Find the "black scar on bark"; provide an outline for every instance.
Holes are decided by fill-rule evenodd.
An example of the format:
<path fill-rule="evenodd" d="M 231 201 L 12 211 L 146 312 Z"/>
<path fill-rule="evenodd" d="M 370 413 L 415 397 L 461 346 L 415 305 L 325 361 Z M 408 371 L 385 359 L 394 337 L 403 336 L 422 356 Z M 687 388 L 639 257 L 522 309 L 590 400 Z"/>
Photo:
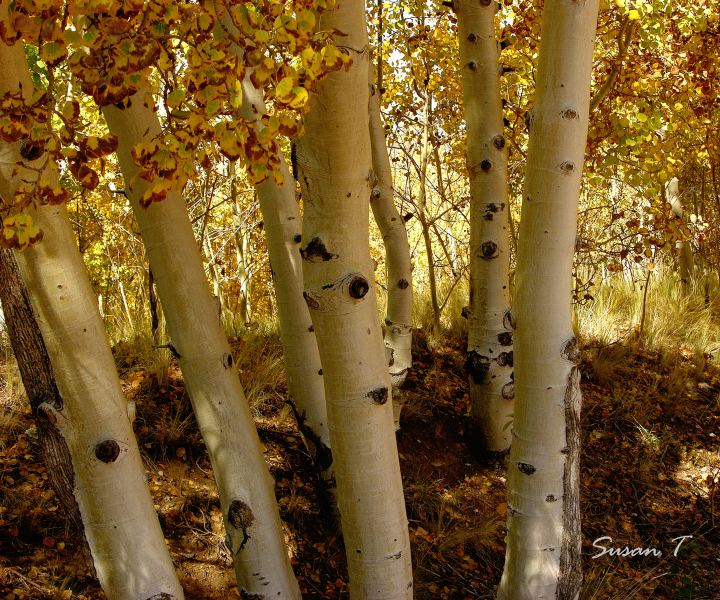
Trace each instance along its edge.
<path fill-rule="evenodd" d="M 223 364 L 224 365 L 226 369 L 232 367 L 233 361 L 233 357 L 229 354 L 224 354 L 222 358 Z"/>
<path fill-rule="evenodd" d="M 95 446 L 95 454 L 99 461 L 109 464 L 113 462 L 118 458 L 120 451 L 120 447 L 117 441 L 113 440 L 106 440 L 99 443 Z"/>
<path fill-rule="evenodd" d="M 481 162 L 480 166 L 484 173 L 485 171 L 486 173 L 490 171 L 492 167 L 492 163 L 491 161 L 486 159 Z"/>
<path fill-rule="evenodd" d="M 514 374 L 513 372 L 510 376 L 512 381 L 504 385 L 501 389 L 501 395 L 504 399 L 509 400 L 514 399 L 515 395 Z"/>
<path fill-rule="evenodd" d="M 408 288 L 410 286 L 409 285 L 408 281 L 403 278 L 398 282 L 398 287 L 403 290 Z"/>
<path fill-rule="evenodd" d="M 338 258 L 338 255 L 328 251 L 325 245 L 321 239 L 315 236 L 308 244 L 305 248 L 301 248 L 300 251 L 302 258 L 307 261 L 312 263 L 328 261 Z"/>
<path fill-rule="evenodd" d="M 259 594 L 252 594 L 248 592 L 243 588 L 239 592 L 241 600 L 266 600 L 266 596 Z"/>
<path fill-rule="evenodd" d="M 513 343 L 513 335 L 512 331 L 506 331 L 498 334 L 498 343 L 502 346 L 511 346 Z"/>
<path fill-rule="evenodd" d="M 367 393 L 366 397 L 372 398 L 373 402 L 379 405 L 383 405 L 387 403 L 388 399 L 388 388 L 384 387 L 380 387 L 373 390 Z"/>
<path fill-rule="evenodd" d="M 348 289 L 351 297 L 355 299 L 362 299 L 368 292 L 370 288 L 368 282 L 363 276 L 357 275 L 351 281 Z"/>
<path fill-rule="evenodd" d="M 508 352 L 502 352 L 498 355 L 497 360 L 497 364 L 500 366 L 513 366 L 513 351 Z"/>
<path fill-rule="evenodd" d="M 312 325 L 311 324 L 308 328 L 308 332 L 314 332 L 314 326 Z"/>
<path fill-rule="evenodd" d="M 509 308 L 505 313 L 503 319 L 503 324 L 506 329 L 513 330 L 516 328 L 516 324 L 513 313 Z"/>
<path fill-rule="evenodd" d="M 488 357 L 480 355 L 477 351 L 469 351 L 465 365 L 465 369 L 469 375 L 473 377 L 473 379 L 476 383 L 480 383 L 484 381 L 489 370 L 491 361 Z"/>
<path fill-rule="evenodd" d="M 469 320 L 470 308 L 469 306 L 466 306 L 462 308 L 461 312 L 461 316 L 467 320 L 468 318 Z"/>
<path fill-rule="evenodd" d="M 557 501 L 557 499 L 555 495 L 553 494 L 548 494 L 550 495 L 546 496 L 546 502 L 553 502 Z"/>
<path fill-rule="evenodd" d="M 249 506 L 241 500 L 235 499 L 230 502 L 228 510 L 228 521 L 234 528 L 243 533 L 243 539 L 239 547 L 235 552 L 236 555 L 243 548 L 250 537 L 247 531 L 255 520 L 254 516 Z"/>
<path fill-rule="evenodd" d="M 296 243 L 301 243 L 302 239 L 302 238 L 301 234 L 297 234 L 293 237 L 293 241 Z"/>
<path fill-rule="evenodd" d="M 303 296 L 305 300 L 308 307 L 316 310 L 320 308 L 320 304 L 311 295 L 304 291 Z"/>
<path fill-rule="evenodd" d="M 528 475 L 532 474 L 536 472 L 536 468 L 532 465 L 527 463 L 518 462 L 517 467 L 520 472 Z"/>
<path fill-rule="evenodd" d="M 499 135 L 494 138 L 493 139 L 493 143 L 494 147 L 498 150 L 502 150 L 505 146 L 505 140 L 503 136 Z"/>
<path fill-rule="evenodd" d="M 487 241 L 482 244 L 481 249 L 481 254 L 482 252 L 481 258 L 488 260 L 492 259 L 497 257 L 497 251 L 498 249 L 496 244 L 491 241 Z"/>
<path fill-rule="evenodd" d="M 152 596 L 146 600 L 176 600 L 178 599 L 174 596 L 170 594 L 166 593 L 163 592 Z"/>

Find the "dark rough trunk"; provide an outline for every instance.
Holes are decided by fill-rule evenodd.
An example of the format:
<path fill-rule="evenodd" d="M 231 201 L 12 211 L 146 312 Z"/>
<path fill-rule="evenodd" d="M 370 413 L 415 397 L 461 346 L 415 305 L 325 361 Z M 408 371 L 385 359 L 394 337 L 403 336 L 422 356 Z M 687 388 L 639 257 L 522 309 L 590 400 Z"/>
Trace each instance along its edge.
<path fill-rule="evenodd" d="M 88 566 L 93 570 L 93 562 L 84 534 L 84 530 L 78 505 L 73 494 L 74 482 L 74 472 L 67 444 L 42 406 L 49 405 L 59 411 L 64 403 L 56 385 L 54 373 L 15 258 L 11 250 L 0 249 L 0 298 L 13 351 L 16 357 L 21 377 L 30 403 L 38 434 L 42 456 L 46 466 L 50 483 L 65 511 L 67 517 L 82 540 L 82 549 Z"/>

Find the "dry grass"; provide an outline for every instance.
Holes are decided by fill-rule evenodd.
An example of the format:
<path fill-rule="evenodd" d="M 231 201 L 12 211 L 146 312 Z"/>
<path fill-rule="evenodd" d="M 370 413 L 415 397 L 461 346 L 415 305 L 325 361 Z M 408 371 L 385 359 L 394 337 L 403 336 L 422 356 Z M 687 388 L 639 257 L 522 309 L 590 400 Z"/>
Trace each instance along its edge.
<path fill-rule="evenodd" d="M 666 353 L 702 356 L 710 356 L 720 351 L 720 296 L 716 286 L 710 286 L 707 304 L 704 285 L 692 287 L 686 291 L 673 272 L 658 269 L 650 278 L 645 309 L 645 321 L 641 335 L 639 330 L 642 317 L 644 288 L 644 274 L 635 273 L 641 281 L 632 282 L 624 272 L 608 278 L 595 291 L 595 301 L 586 305 L 575 307 L 575 328 L 586 346 L 606 346 L 620 342 L 635 342 L 643 349 Z"/>

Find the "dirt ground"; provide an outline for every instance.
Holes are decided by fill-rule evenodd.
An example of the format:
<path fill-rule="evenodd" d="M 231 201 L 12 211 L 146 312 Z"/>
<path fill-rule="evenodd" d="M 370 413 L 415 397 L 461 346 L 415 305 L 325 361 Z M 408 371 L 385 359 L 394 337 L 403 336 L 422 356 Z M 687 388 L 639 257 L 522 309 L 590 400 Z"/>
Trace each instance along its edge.
<path fill-rule="evenodd" d="M 719 483 L 720 381 L 718 369 L 679 350 L 664 357 L 624 348 L 587 350 L 583 367 L 583 449 L 581 479 L 584 585 L 582 599 L 720 599 Z M 412 546 L 416 599 L 492 598 L 504 566 L 506 458 L 473 457 L 467 380 L 461 343 L 434 339 L 418 334 L 414 345 L 416 363 L 400 393 L 405 403 L 398 443 Z M 137 401 L 136 429 L 156 508 L 188 600 L 219 600 L 238 596 L 211 467 L 193 419 L 178 367 L 174 362 L 161 381 L 130 356 L 118 362 L 126 396 Z M 19 600 L 26 598 L 92 600 L 105 597 L 82 561 L 78 541 L 69 527 L 49 485 L 28 409 L 24 409 L 4 432 L 0 450 L 0 599 Z M 275 487 L 288 547 L 304 599 L 349 598 L 348 581 L 341 537 L 324 501 L 324 489 L 283 398 L 287 393 L 282 384 L 268 391 L 267 400 L 255 409 L 257 427 Z M 608 536 L 612 541 L 596 542 L 612 548 L 656 548 L 663 556 L 599 556 L 593 541 Z M 13 410 L 7 397 L 0 400 L 6 414 Z M 678 536 L 688 536 L 674 557 Z M 235 351 L 249 341 L 235 340 Z"/>

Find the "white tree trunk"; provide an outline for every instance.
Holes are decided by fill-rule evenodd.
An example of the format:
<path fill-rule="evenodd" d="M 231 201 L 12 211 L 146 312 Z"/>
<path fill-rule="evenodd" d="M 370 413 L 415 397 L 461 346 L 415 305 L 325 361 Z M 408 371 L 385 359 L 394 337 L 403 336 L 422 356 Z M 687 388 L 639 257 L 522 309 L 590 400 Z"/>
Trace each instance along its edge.
<path fill-rule="evenodd" d="M 183 199 L 174 191 L 162 202 L 154 202 L 146 209 L 139 208 L 139 200 L 149 184 L 136 176 L 139 169 L 132 160 L 131 149 L 136 143 L 147 142 L 161 131 L 156 113 L 143 105 L 143 89 L 132 98 L 132 106 L 124 111 L 111 106 L 102 109 L 109 126 L 119 138 L 118 158 L 126 183 L 126 190 L 135 214 L 160 296 L 169 333 L 180 364 L 199 427 L 213 465 L 239 589 L 244 594 L 268 598 L 300 599 L 299 588 L 288 559 L 271 477 L 268 472 L 252 417 L 241 387 L 226 338 L 218 323 L 216 304 L 209 288 L 199 251 Z"/>
<path fill-rule="evenodd" d="M 370 86 L 369 121 L 373 168 L 377 177 L 377 182 L 371 193 L 371 206 L 374 218 L 383 237 L 386 255 L 386 268 L 388 291 L 386 318 L 385 344 L 391 350 L 392 358 L 390 366 L 390 373 L 393 386 L 402 385 L 412 364 L 412 322 L 413 300 L 412 269 L 410 250 L 404 218 L 400 215 L 395 205 L 391 166 L 380 111 L 380 92 L 372 79 L 372 66 L 369 70 Z M 401 405 L 394 400 L 393 404 L 396 427 L 398 427 Z"/>
<path fill-rule="evenodd" d="M 676 241 L 676 249 L 678 257 L 678 269 L 681 281 L 686 287 L 691 281 L 694 269 L 694 262 L 691 243 L 686 240 Z M 666 197 L 671 206 L 672 211 L 681 221 L 684 217 L 683 208 L 680 198 L 679 185 L 679 179 L 675 177 L 670 180 L 666 186 Z"/>
<path fill-rule="evenodd" d="M 371 168 L 371 153 L 368 123 L 368 70 L 369 52 L 363 1 L 349 0 L 336 9 L 323 14 L 318 29 L 343 32 L 335 42 L 349 52 L 354 63 L 349 71 L 336 71 L 321 82 L 311 100 L 311 111 L 305 116 L 306 134 L 295 144 L 295 158 L 304 201 L 302 248 L 305 297 L 312 317 L 323 367 L 330 434 L 338 487 L 339 504 L 353 599 L 412 599 L 412 578 L 409 540 L 392 414 L 391 385 L 377 310 L 374 277 L 374 267 L 369 248 L 369 199 L 376 180 Z"/>
<path fill-rule="evenodd" d="M 230 162 L 228 166 L 228 174 L 230 178 L 231 196 L 231 211 L 233 223 L 236 229 L 234 236 L 237 262 L 240 303 L 240 312 L 243 323 L 250 323 L 253 315 L 252 298 L 253 281 L 249 268 L 249 258 L 250 246 L 249 242 L 250 232 L 245 230 L 245 223 L 242 217 L 242 213 L 237 190 L 236 171 L 235 164 Z"/>
<path fill-rule="evenodd" d="M 547 0 L 543 13 L 535 105 L 529 119 L 530 133 L 518 255 L 516 300 L 514 309 L 515 335 L 515 409 L 508 475 L 507 525 L 508 529 L 506 561 L 498 593 L 500 600 L 577 599 L 582 581 L 579 496 L 580 426 L 579 349 L 571 324 L 571 277 L 576 231 L 578 203 L 588 127 L 591 70 L 599 0 Z"/>
<path fill-rule="evenodd" d="M 281 339 L 288 389 L 298 426 L 306 443 L 310 443 L 314 460 L 329 487 L 328 491 L 331 503 L 335 502 L 335 488 L 322 366 L 312 321 L 303 296 L 302 263 L 300 252 L 302 240 L 302 218 L 296 195 L 296 182 L 288 168 L 283 154 L 279 153 L 280 167 L 285 183 L 280 189 L 272 177 L 256 187 L 263 219 L 277 304 Z M 242 84 L 243 101 L 240 110 L 241 116 L 250 122 L 258 121 L 267 112 L 262 91 L 255 88 L 250 79 L 253 70 L 249 69 Z M 227 14 L 222 19 L 223 27 L 237 36 L 237 29 Z M 225 37 L 222 27 L 214 30 L 215 37 Z M 233 43 L 232 51 L 241 56 L 242 50 Z"/>
<path fill-rule="evenodd" d="M 503 129 L 503 115 L 500 91 L 500 73 L 499 54 L 494 32 L 497 3 L 457 0 L 458 29 L 467 137 L 467 164 L 470 181 L 471 209 L 470 230 L 470 297 L 467 367 L 469 376 L 473 418 L 479 426 L 479 448 L 497 452 L 508 450 L 511 439 L 510 428 L 506 426 L 514 411 L 514 397 L 512 332 L 504 317 L 509 308 L 509 238 L 507 229 L 509 208 L 507 184 L 507 153 Z"/>
<path fill-rule="evenodd" d="M 37 411 L 55 426 L 67 444 L 74 468 L 74 495 L 79 508 L 97 577 L 110 600 L 142 600 L 161 596 L 180 600 L 183 596 L 154 508 L 133 430 L 127 417 L 127 409 L 102 319 L 64 205 L 46 206 L 29 211 L 34 223 L 44 231 L 43 243 L 15 253 L 53 368 L 62 403 L 44 402 Z M 33 91 L 22 42 L 11 47 L 0 43 L 0 97 L 9 92 L 17 93 L 21 87 L 27 100 Z M 14 175 L 15 161 L 20 159 L 20 144 L 0 143 L 0 197 L 11 205 L 15 188 L 23 178 L 31 182 L 37 174 L 24 169 Z M 6 14 L 7 5 L 4 1 L 0 7 L 0 20 Z M 31 165 L 38 169 L 43 163 L 43 157 Z"/>

